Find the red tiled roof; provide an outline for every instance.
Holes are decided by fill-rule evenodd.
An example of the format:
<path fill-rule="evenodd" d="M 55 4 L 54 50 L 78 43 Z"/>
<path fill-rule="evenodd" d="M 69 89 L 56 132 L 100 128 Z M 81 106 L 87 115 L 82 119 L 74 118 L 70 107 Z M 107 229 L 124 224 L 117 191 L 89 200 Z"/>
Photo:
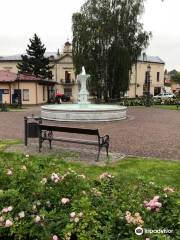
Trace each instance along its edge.
<path fill-rule="evenodd" d="M 19 74 L 19 75 L 13 72 L 2 70 L 0 70 L 0 82 L 14 82 L 18 80 L 23 81 L 39 81 L 43 79 L 36 77 L 32 75 L 26 74 Z"/>
<path fill-rule="evenodd" d="M 39 80 L 39 81 L 43 79 L 39 77 L 37 77 L 33 76 L 35 75 L 23 74 L 19 74 L 19 80 L 33 81 L 35 81 Z"/>
<path fill-rule="evenodd" d="M 9 71 L 0 70 L 0 82 L 14 82 L 17 78 L 17 74 Z"/>

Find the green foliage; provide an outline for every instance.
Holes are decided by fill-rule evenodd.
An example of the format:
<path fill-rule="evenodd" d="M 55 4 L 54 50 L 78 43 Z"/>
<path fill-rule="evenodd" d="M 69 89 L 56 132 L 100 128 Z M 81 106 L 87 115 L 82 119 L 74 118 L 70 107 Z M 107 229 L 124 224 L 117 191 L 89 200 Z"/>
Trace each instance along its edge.
<path fill-rule="evenodd" d="M 172 73 L 171 78 L 172 80 L 177 83 L 180 84 L 180 72 L 177 72 L 173 74 Z"/>
<path fill-rule="evenodd" d="M 26 239 L 51 240 L 55 234 L 59 239 L 70 240 L 91 240 L 95 239 L 99 240 L 122 239 L 144 239 L 149 237 L 151 239 L 177 239 L 180 237 L 179 226 L 179 179 L 179 167 L 178 163 L 165 161 L 156 161 L 132 159 L 127 159 L 111 165 L 103 167 L 89 166 L 81 164 L 71 163 L 64 162 L 60 157 L 54 156 L 28 156 L 6 153 L 0 153 L 0 212 L 0 239 Z M 132 214 L 139 213 L 143 221 L 142 226 L 149 229 L 162 229 L 166 228 L 174 230 L 173 234 L 146 234 L 141 237 L 135 235 L 134 230 L 140 224 L 136 222 L 132 223 L 128 223 L 125 217 L 126 211 L 130 211 Z M 159 200 L 162 204 L 159 213 L 153 210 L 149 211 L 144 207 L 144 200 L 148 201 L 156 195 L 160 196 Z M 12 226 L 5 226 L 8 220 L 12 222 Z M 69 199 L 66 203 L 61 202 L 63 198 Z M 171 184 L 171 188 L 164 189 Z"/>
<path fill-rule="evenodd" d="M 165 99 L 166 100 L 156 99 L 150 98 L 150 103 L 151 106 L 156 105 L 158 105 L 158 107 L 164 108 L 177 110 L 177 108 L 176 106 L 179 101 L 179 99 L 178 98 L 174 99 L 173 98 Z M 145 97 L 141 97 L 137 98 L 120 98 L 122 99 L 118 102 L 120 105 L 127 106 L 146 106 L 147 100 L 147 98 Z"/>
<path fill-rule="evenodd" d="M 18 62 L 17 68 L 19 69 L 19 73 L 25 73 L 34 75 L 37 77 L 41 77 L 45 79 L 45 78 L 52 79 L 52 70 L 51 72 L 52 66 L 49 65 L 49 59 L 45 57 L 44 56 L 46 49 L 44 45 L 45 44 L 42 44 L 41 40 L 35 33 L 32 39 L 30 39 L 30 43 L 26 51 L 27 53 L 27 55 L 22 55 L 22 60 L 19 64 Z"/>
<path fill-rule="evenodd" d="M 105 100 L 109 95 L 112 99 L 118 97 L 128 90 L 129 82 L 129 72 L 133 63 L 135 63 L 142 50 L 147 46 L 149 40 L 150 34 L 143 30 L 143 25 L 138 20 L 143 11 L 143 0 L 122 0 L 120 1 L 116 0 L 112 1 L 106 0 L 88 0 L 82 7 L 80 12 L 73 15 L 73 59 L 77 73 L 80 73 L 81 67 L 84 65 L 87 71 L 91 76 L 91 84 L 90 88 L 91 94 L 97 95 L 98 99 L 104 96 Z"/>

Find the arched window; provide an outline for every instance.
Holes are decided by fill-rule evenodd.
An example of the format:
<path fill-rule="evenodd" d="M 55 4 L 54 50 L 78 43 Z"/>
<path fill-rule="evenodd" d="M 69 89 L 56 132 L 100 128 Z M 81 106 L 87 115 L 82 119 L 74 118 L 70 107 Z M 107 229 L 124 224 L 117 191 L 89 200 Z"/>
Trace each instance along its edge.
<path fill-rule="evenodd" d="M 70 83 L 71 81 L 71 72 L 67 71 L 65 71 L 65 83 Z"/>

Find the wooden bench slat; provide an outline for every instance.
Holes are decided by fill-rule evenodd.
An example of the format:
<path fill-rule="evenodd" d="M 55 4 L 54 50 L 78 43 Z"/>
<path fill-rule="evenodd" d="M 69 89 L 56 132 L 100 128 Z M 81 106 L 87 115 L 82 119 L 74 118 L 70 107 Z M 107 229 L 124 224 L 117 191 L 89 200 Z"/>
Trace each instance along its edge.
<path fill-rule="evenodd" d="M 39 126 L 40 130 L 55 131 L 71 133 L 81 134 L 94 135 L 99 135 L 99 133 L 98 129 L 89 129 L 77 128 L 65 127 L 53 126 L 40 124 Z"/>
<path fill-rule="evenodd" d="M 46 140 L 59 141 L 74 143 L 86 144 L 91 145 L 97 145 L 97 146 L 99 145 L 98 141 L 93 141 L 82 139 L 68 138 L 64 138 L 57 137 L 50 139 L 51 138 L 46 138 Z"/>

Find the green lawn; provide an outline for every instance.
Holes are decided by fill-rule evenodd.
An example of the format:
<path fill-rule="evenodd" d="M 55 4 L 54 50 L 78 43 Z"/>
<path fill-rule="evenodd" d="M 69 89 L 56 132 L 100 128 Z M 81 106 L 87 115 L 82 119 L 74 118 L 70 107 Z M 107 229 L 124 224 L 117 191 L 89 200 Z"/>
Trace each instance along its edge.
<path fill-rule="evenodd" d="M 134 157 L 127 158 L 118 162 L 114 163 L 109 162 L 104 166 L 97 166 L 84 163 L 78 163 L 66 161 L 66 157 L 70 156 L 68 153 L 63 153 L 60 157 L 59 155 L 45 156 L 30 156 L 30 160 L 33 165 L 35 169 L 41 169 L 41 173 L 42 177 L 52 172 L 66 172 L 70 168 L 74 170 L 80 174 L 85 174 L 88 178 L 93 179 L 97 178 L 100 174 L 104 172 L 108 172 L 116 176 L 121 177 L 122 180 L 128 184 L 133 186 L 136 180 L 144 180 L 149 182 L 153 182 L 159 185 L 169 185 L 180 189 L 180 163 L 177 161 L 168 161 L 149 159 Z M 23 162 L 20 160 L 25 158 L 22 155 L 13 153 L 0 152 L 0 166 L 5 165 L 11 166 L 11 168 L 15 168 Z M 6 145 L 0 144 L 0 148 L 5 148 Z"/>
<path fill-rule="evenodd" d="M 19 140 L 0 140 L 0 151 L 2 151 L 6 149 L 6 147 L 12 145 L 21 143 L 21 141 Z"/>
<path fill-rule="evenodd" d="M 177 110 L 177 109 L 176 105 L 154 105 L 155 108 L 158 108 L 170 110 Z M 179 108 L 179 110 L 180 110 L 180 109 Z"/>
<path fill-rule="evenodd" d="M 111 163 L 111 161 L 107 161 L 106 166 L 97 166 L 88 164 L 84 163 L 78 163 L 67 161 L 66 160 L 72 153 L 65 152 L 60 155 L 36 156 L 31 156 L 30 158 L 32 163 L 37 167 L 41 165 L 45 166 L 43 167 L 42 176 L 45 172 L 60 171 L 66 171 L 69 167 L 80 173 L 86 174 L 89 178 L 94 179 L 102 173 L 107 171 L 114 175 L 119 176 L 126 182 L 134 184 L 135 179 L 143 179 L 148 181 L 153 182 L 164 185 L 171 185 L 180 188 L 180 161 L 171 161 L 146 158 L 128 157 L 115 163 Z M 0 140 L 0 165 L 6 163 L 12 167 L 22 163 L 21 160 L 25 157 L 21 154 L 9 153 L 4 152 L 7 146 L 20 143 L 22 142 L 18 140 Z"/>

